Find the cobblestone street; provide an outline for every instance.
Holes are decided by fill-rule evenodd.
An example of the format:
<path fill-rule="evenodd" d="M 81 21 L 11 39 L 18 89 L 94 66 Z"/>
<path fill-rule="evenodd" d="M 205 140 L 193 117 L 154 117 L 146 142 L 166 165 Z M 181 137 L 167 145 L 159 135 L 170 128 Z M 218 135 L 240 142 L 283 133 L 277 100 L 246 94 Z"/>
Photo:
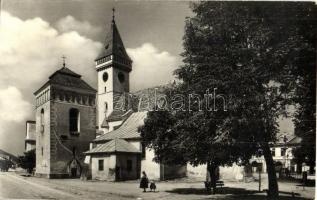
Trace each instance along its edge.
<path fill-rule="evenodd" d="M 266 199 L 265 193 L 257 193 L 258 182 L 242 183 L 244 182 L 231 182 L 225 181 L 225 186 L 222 190 L 219 189 L 220 194 L 212 195 L 207 195 L 203 187 L 203 182 L 199 180 L 191 181 L 184 179 L 175 181 L 161 182 L 157 182 L 158 192 L 149 192 L 143 193 L 138 187 L 138 181 L 116 182 L 84 181 L 77 179 L 47 179 L 31 177 L 25 177 L 11 172 L 5 173 L 1 172 L 0 177 L 0 197 L 3 199 L 105 199 L 109 200 L 132 199 L 189 199 L 193 200 L 208 199 Z M 315 187 L 306 187 L 305 190 L 296 183 L 288 183 L 284 182 L 278 184 L 281 192 L 280 199 L 313 199 L 315 191 Z M 296 198 L 291 198 L 291 193 L 293 191 L 298 194 Z M 264 180 L 261 188 L 266 189 L 267 182 Z"/>

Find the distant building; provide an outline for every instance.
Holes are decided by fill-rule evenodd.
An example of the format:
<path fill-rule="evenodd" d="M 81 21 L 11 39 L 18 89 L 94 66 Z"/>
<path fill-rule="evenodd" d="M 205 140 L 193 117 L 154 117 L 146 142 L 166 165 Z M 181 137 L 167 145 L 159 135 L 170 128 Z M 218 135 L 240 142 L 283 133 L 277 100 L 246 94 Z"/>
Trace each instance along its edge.
<path fill-rule="evenodd" d="M 32 150 L 36 148 L 36 125 L 35 121 L 26 121 L 26 129 L 25 146 L 25 152 L 28 151 Z"/>
<path fill-rule="evenodd" d="M 34 93 L 36 100 L 36 176 L 51 178 L 72 177 L 79 177 L 82 171 L 84 158 L 83 152 L 89 150 L 89 142 L 93 140 L 96 134 L 95 130 L 96 122 L 96 109 L 95 104 L 96 90 L 89 86 L 86 82 L 81 79 L 81 76 L 67 68 L 64 63 L 63 67 L 52 74 L 44 85 Z"/>
<path fill-rule="evenodd" d="M 296 147 L 300 146 L 301 140 L 301 138 L 296 136 L 294 137 L 290 137 L 285 135 L 281 135 L 278 139 L 278 140 L 275 144 L 271 144 L 271 151 L 275 166 L 276 171 L 279 172 L 282 168 L 287 169 L 288 169 L 290 173 L 301 172 L 303 167 L 298 165 L 300 164 L 295 163 L 293 159 L 294 159 L 293 151 Z M 266 169 L 266 165 L 265 160 L 263 156 L 259 157 L 253 157 L 250 162 L 252 165 L 252 163 L 256 163 L 260 165 L 261 167 L 261 171 L 265 173 L 267 172 Z M 255 170 L 255 166 L 253 170 L 254 172 Z"/>

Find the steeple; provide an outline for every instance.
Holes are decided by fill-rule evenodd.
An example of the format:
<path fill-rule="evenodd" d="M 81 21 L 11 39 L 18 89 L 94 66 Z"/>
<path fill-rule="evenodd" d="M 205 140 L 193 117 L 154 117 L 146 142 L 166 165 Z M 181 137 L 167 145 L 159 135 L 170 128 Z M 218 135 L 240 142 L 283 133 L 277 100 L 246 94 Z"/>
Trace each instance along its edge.
<path fill-rule="evenodd" d="M 113 6 L 112 10 L 113 12 L 112 19 L 112 23 L 115 23 L 115 13 L 114 15 L 115 11 L 115 8 Z"/>
<path fill-rule="evenodd" d="M 98 66 L 103 66 L 107 65 L 112 64 L 113 67 L 118 67 L 126 70 L 131 72 L 132 62 L 126 51 L 120 35 L 117 26 L 115 22 L 115 14 L 114 16 L 115 9 L 113 8 L 112 10 L 113 12 L 110 30 L 106 36 L 105 40 L 103 44 L 103 48 L 97 58 L 95 59 L 97 67 L 98 69 Z M 110 64 L 109 61 L 113 61 Z"/>

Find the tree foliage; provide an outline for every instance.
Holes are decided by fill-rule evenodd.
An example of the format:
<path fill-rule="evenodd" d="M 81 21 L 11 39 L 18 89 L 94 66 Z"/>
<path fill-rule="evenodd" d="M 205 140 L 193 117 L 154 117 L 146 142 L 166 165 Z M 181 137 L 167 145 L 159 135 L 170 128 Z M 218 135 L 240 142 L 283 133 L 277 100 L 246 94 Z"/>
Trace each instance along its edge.
<path fill-rule="evenodd" d="M 36 158 L 35 149 L 31 150 L 26 152 L 25 151 L 23 156 L 19 156 L 18 159 L 18 163 L 21 168 L 26 169 L 28 173 L 32 173 L 32 172 L 35 167 L 36 162 Z"/>
<path fill-rule="evenodd" d="M 176 95 L 181 95 L 185 102 L 191 102 L 182 109 L 150 113 L 144 125 L 140 130 L 146 144 L 154 149 L 159 162 L 189 162 L 194 165 L 206 164 L 211 168 L 221 165 L 230 165 L 234 162 L 244 163 L 261 148 L 268 166 L 269 180 L 269 195 L 278 196 L 278 189 L 272 156 L 270 151 L 269 144 L 275 141 L 278 130 L 277 118 L 281 115 L 287 115 L 287 106 L 293 102 L 291 97 L 298 91 L 295 76 L 305 78 L 298 73 L 304 65 L 311 70 L 306 64 L 315 62 L 310 55 L 303 54 L 313 50 L 311 40 L 307 40 L 305 29 L 311 26 L 315 32 L 313 22 L 315 7 L 309 3 L 269 2 L 265 3 L 255 2 L 200 2 L 191 5 L 195 16 L 186 19 L 184 39 L 183 65 L 174 72 L 180 81 L 172 90 L 167 91 L 168 100 L 173 101 Z M 205 95 L 207 90 L 213 91 L 216 89 L 218 96 L 213 93 L 214 102 L 208 102 Z M 216 104 L 213 110 L 206 109 L 210 103 Z M 228 108 L 222 110 L 224 102 Z M 191 98 L 190 94 L 195 94 L 195 98 Z"/>

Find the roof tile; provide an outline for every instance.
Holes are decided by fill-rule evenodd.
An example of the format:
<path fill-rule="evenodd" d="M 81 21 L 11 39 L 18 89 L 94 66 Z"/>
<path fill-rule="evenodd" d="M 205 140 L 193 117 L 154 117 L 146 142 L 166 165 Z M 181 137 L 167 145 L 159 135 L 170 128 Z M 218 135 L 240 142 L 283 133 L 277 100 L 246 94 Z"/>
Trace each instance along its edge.
<path fill-rule="evenodd" d="M 114 139 L 109 141 L 109 142 L 99 145 L 96 147 L 84 153 L 87 154 L 106 153 L 122 152 L 131 153 L 141 153 L 138 149 L 131 144 L 124 140 L 125 139 L 114 138 Z"/>
<path fill-rule="evenodd" d="M 140 134 L 138 131 L 138 127 L 144 124 L 144 120 L 147 115 L 147 112 L 145 111 L 143 112 L 135 112 L 130 115 L 126 120 L 119 128 L 115 130 L 104 134 L 94 140 L 95 141 L 104 141 L 111 140 L 115 138 L 127 139 L 132 138 L 140 138 Z"/>

